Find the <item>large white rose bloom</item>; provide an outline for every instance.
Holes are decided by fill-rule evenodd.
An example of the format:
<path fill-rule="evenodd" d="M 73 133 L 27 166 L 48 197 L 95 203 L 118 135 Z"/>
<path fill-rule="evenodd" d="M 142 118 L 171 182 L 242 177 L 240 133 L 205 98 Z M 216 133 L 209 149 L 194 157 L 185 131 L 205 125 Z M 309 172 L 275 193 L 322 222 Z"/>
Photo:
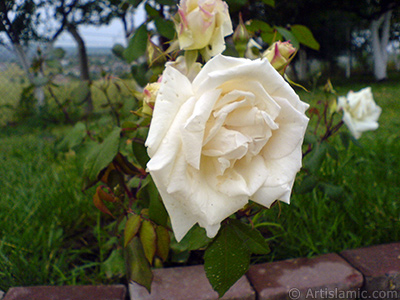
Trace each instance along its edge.
<path fill-rule="evenodd" d="M 350 91 L 346 97 L 339 97 L 337 109 L 339 110 L 343 110 L 343 121 L 349 129 L 352 134 L 356 139 L 360 138 L 361 134 L 366 131 L 373 130 L 377 129 L 379 127 L 378 120 L 382 110 L 374 101 L 372 92 L 370 86 L 357 92 Z"/>
<path fill-rule="evenodd" d="M 251 60 L 242 58 L 235 58 L 218 55 L 207 63 L 192 82 L 185 76 L 170 65 L 166 67 L 156 101 L 146 145 L 151 158 L 147 167 L 160 193 L 170 217 L 175 237 L 179 241 L 196 222 L 205 229 L 210 239 L 216 235 L 223 220 L 242 208 L 247 204 L 249 199 L 269 208 L 276 199 L 289 203 L 290 196 L 295 177 L 301 166 L 301 147 L 308 120 L 305 114 L 308 105 L 300 100 L 296 93 L 266 59 Z"/>

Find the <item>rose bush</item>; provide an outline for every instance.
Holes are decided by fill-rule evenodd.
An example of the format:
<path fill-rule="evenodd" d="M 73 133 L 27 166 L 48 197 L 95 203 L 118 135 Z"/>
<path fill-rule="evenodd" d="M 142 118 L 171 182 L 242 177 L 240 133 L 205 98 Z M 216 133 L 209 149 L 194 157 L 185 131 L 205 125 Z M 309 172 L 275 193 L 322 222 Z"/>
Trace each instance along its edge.
<path fill-rule="evenodd" d="M 343 121 L 349 129 L 352 134 L 356 139 L 360 138 L 361 134 L 366 131 L 373 130 L 377 129 L 379 125 L 377 122 L 381 113 L 381 109 L 374 101 L 372 92 L 370 86 L 357 92 L 350 91 L 346 97 L 339 97 L 338 99 L 337 110 L 343 110 Z"/>
<path fill-rule="evenodd" d="M 181 0 L 180 3 L 178 13 L 180 21 L 176 23 L 176 30 L 178 34 L 179 45 L 181 49 L 188 50 L 202 50 L 204 57 L 209 58 L 224 51 L 225 47 L 224 37 L 233 33 L 232 25 L 227 4 L 223 1 L 219 0 Z"/>
<path fill-rule="evenodd" d="M 170 217 L 176 239 L 180 241 L 190 228 L 196 223 L 205 228 L 209 237 L 215 237 L 223 220 L 242 208 L 251 200 L 269 208 L 274 201 L 279 200 L 289 203 L 290 196 L 295 177 L 301 166 L 301 147 L 308 120 L 305 114 L 308 104 L 302 102 L 291 87 L 266 59 L 251 60 L 242 58 L 235 58 L 218 55 L 206 64 L 192 82 L 178 70 L 169 65 L 165 69 L 156 101 L 146 145 L 150 158 L 147 167 L 160 193 Z"/>

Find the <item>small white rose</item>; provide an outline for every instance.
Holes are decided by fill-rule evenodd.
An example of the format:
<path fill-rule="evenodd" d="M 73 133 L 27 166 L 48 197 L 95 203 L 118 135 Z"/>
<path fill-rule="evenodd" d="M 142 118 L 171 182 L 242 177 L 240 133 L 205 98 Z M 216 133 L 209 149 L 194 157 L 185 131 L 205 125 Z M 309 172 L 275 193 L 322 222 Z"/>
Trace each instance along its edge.
<path fill-rule="evenodd" d="M 190 228 L 196 223 L 205 228 L 209 237 L 215 237 L 223 220 L 242 208 L 248 203 L 249 199 L 269 208 L 276 199 L 289 203 L 291 192 L 295 177 L 301 166 L 302 153 L 301 148 L 308 120 L 305 114 L 308 104 L 302 102 L 290 86 L 266 59 L 251 60 L 217 55 L 204 66 L 193 82 L 172 66 L 167 66 L 163 74 L 161 85 L 157 98 L 146 144 L 150 158 L 147 167 L 160 193 L 170 217 L 176 239 L 180 241 Z"/>
<path fill-rule="evenodd" d="M 378 120 L 382 110 L 374 101 L 372 92 L 370 86 L 357 92 L 350 91 L 346 97 L 339 97 L 338 100 L 337 110 L 343 110 L 343 121 L 349 129 L 352 134 L 356 139 L 360 138 L 361 134 L 366 131 L 375 130 L 379 127 Z"/>
<path fill-rule="evenodd" d="M 224 37 L 233 33 L 232 25 L 227 4 L 221 0 L 181 0 L 180 3 L 178 13 L 180 18 L 180 22 L 176 23 L 176 27 L 180 48 L 186 50 L 200 50 L 207 60 L 211 57 L 223 52 L 225 48 L 225 44 Z"/>

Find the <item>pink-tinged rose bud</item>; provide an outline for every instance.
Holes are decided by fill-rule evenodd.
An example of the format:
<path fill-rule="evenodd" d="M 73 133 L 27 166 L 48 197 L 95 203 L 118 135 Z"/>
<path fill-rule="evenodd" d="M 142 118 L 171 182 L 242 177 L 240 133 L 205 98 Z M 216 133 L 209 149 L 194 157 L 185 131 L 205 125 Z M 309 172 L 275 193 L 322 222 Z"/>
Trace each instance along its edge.
<path fill-rule="evenodd" d="M 156 82 L 151 83 L 147 84 L 143 91 L 143 113 L 147 114 L 148 115 L 152 115 L 155 103 L 159 88 L 160 88 L 161 76 L 160 79 Z"/>
<path fill-rule="evenodd" d="M 184 50 L 201 50 L 203 56 L 207 59 L 220 53 L 225 50 L 225 44 L 224 37 L 231 34 L 233 31 L 227 4 L 221 0 L 181 0 L 180 3 L 178 13 L 180 21 L 176 23 L 176 27 L 180 48 Z"/>
<path fill-rule="evenodd" d="M 280 73 L 283 75 L 287 66 L 288 66 L 293 57 L 293 56 L 296 51 L 296 50 L 293 46 L 289 41 L 285 42 L 277 41 L 279 42 L 276 42 L 272 45 L 264 52 L 263 57 L 267 58 L 275 69 Z"/>

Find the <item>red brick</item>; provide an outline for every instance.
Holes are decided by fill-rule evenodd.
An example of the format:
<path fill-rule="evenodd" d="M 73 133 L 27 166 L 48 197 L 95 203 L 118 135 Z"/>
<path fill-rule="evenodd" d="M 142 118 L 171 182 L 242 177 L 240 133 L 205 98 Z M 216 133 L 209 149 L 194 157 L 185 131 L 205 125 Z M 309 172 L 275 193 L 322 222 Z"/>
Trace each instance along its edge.
<path fill-rule="evenodd" d="M 259 300 L 294 299 L 353 299 L 358 296 L 357 292 L 363 283 L 363 279 L 362 275 L 337 254 L 327 254 L 310 259 L 306 258 L 301 258 L 261 264 L 252 266 L 247 274 L 250 282 L 256 291 Z"/>
<path fill-rule="evenodd" d="M 196 266 L 159 269 L 154 269 L 154 276 L 151 293 L 150 295 L 146 289 L 134 283 L 129 284 L 129 288 L 131 300 L 213 300 L 219 299 L 217 294 L 212 288 L 206 277 L 203 265 Z M 240 280 L 233 285 L 230 289 L 221 299 L 226 300 L 255 300 L 255 293 L 244 275 Z"/>
<path fill-rule="evenodd" d="M 346 260 L 361 272 L 363 273 L 365 279 L 363 288 L 367 293 L 365 297 L 379 298 L 390 299 L 400 299 L 400 243 L 392 243 L 390 244 L 386 244 L 344 251 L 341 254 Z"/>
<path fill-rule="evenodd" d="M 2 300 L 125 300 L 126 294 L 126 287 L 123 285 L 113 285 L 107 286 L 44 286 L 22 287 L 14 287 L 9 289 L 4 299 Z"/>

